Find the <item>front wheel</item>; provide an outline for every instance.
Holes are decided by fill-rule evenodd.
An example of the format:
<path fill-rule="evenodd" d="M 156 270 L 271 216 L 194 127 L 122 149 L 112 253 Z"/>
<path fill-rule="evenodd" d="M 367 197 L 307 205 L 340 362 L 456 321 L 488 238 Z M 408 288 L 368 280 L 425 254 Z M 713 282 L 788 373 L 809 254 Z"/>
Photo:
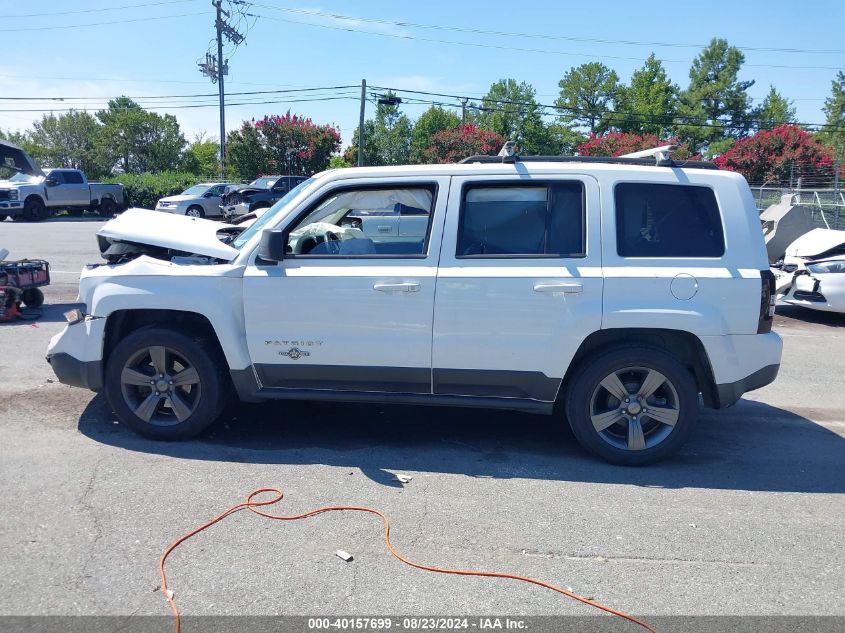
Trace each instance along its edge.
<path fill-rule="evenodd" d="M 698 390 L 692 375 L 676 358 L 660 350 L 644 347 L 627 347 L 602 354 L 582 365 L 568 387 L 566 395 L 566 409 L 570 425 L 576 438 L 583 447 L 609 462 L 624 465 L 643 465 L 661 460 L 675 452 L 687 438 L 697 416 Z"/>
<path fill-rule="evenodd" d="M 25 305 L 30 308 L 38 308 L 42 306 L 44 302 L 44 293 L 38 288 L 30 288 L 23 291 L 21 297 L 22 300 Z"/>
<path fill-rule="evenodd" d="M 44 204 L 38 197 L 31 197 L 25 201 L 22 215 L 18 216 L 25 221 L 31 222 L 35 222 L 43 220 L 47 218 L 49 213 Z"/>
<path fill-rule="evenodd" d="M 199 218 L 203 218 L 205 214 L 202 208 L 198 206 L 192 206 L 186 210 L 185 215 L 191 217 Z"/>
<path fill-rule="evenodd" d="M 214 352 L 215 346 L 208 341 L 192 338 L 176 331 L 162 328 L 145 328 L 130 334 L 115 347 L 108 360 L 105 379 L 105 393 L 119 420 L 140 434 L 159 440 L 175 440 L 194 437 L 212 424 L 224 410 L 228 391 L 224 370 L 224 361 Z"/>

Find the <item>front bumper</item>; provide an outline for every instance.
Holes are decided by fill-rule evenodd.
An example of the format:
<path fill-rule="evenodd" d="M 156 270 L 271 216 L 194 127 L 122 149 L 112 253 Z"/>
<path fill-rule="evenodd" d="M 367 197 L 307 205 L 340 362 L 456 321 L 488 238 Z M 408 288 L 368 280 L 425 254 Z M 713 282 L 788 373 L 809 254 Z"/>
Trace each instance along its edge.
<path fill-rule="evenodd" d="M 250 211 L 250 203 L 239 203 L 239 204 L 220 207 L 225 218 L 236 218 L 242 216 Z"/>
<path fill-rule="evenodd" d="M 4 200 L 0 202 L 0 211 L 19 211 L 23 209 L 23 202 L 15 200 Z"/>
<path fill-rule="evenodd" d="M 101 390 L 103 386 L 103 370 L 101 361 L 82 361 L 66 353 L 47 354 L 47 360 L 60 382 L 67 385 L 89 389 L 96 392 Z"/>
<path fill-rule="evenodd" d="M 52 338 L 48 347 L 46 357 L 58 380 L 64 384 L 99 391 L 103 385 L 103 373 L 102 350 L 106 319 L 88 317 L 83 321 L 67 326 Z"/>

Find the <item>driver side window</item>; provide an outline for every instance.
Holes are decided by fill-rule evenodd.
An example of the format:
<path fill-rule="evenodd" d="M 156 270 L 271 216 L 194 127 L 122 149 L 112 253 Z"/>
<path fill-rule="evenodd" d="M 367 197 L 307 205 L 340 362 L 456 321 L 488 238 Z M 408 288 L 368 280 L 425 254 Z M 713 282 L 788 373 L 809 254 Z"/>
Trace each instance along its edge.
<path fill-rule="evenodd" d="M 395 187 L 346 188 L 333 191 L 321 199 L 288 233 L 286 250 L 295 257 L 414 257 L 425 256 L 436 190 L 433 185 L 403 185 Z"/>

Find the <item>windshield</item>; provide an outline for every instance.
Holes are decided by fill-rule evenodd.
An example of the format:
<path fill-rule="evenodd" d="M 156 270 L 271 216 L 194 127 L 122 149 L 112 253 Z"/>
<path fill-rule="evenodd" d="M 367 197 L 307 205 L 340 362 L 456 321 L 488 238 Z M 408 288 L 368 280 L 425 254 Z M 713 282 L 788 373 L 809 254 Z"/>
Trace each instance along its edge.
<path fill-rule="evenodd" d="M 189 188 L 182 193 L 182 195 L 186 195 L 199 196 L 207 191 L 212 187 L 209 185 L 196 185 Z"/>
<path fill-rule="evenodd" d="M 309 185 L 314 182 L 314 178 L 308 178 L 292 189 L 281 198 L 249 227 L 240 234 L 230 245 L 238 250 L 245 244 L 266 225 L 287 212 L 286 208 L 291 201 L 304 189 Z"/>
<path fill-rule="evenodd" d="M 25 174 L 21 172 L 16 173 L 7 180 L 14 182 L 33 182 L 39 180 L 41 176 L 34 176 Z"/>
<path fill-rule="evenodd" d="M 271 188 L 279 178 L 275 176 L 265 176 L 267 177 L 262 177 L 255 180 L 250 183 L 249 186 L 267 189 Z"/>

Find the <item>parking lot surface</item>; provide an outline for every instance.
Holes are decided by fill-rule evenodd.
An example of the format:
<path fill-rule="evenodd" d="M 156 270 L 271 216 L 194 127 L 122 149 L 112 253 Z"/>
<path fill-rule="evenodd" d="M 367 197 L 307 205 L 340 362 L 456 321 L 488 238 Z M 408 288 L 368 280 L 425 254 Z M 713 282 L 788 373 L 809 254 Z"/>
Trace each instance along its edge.
<path fill-rule="evenodd" d="M 392 517 L 392 542 L 409 559 L 435 565 L 519 573 L 552 582 L 624 610 L 643 615 L 845 615 L 845 495 L 845 317 L 780 307 L 774 328 L 785 338 L 783 363 L 778 380 L 725 411 L 704 411 L 690 441 L 676 458 L 637 470 L 609 465 L 585 455 L 560 419 L 513 413 L 416 407 L 299 403 L 242 406 L 198 440 L 167 444 L 140 438 L 116 422 L 103 396 L 58 384 L 43 357 L 49 338 L 62 328 L 62 311 L 75 300 L 79 269 L 86 263 L 100 261 L 94 234 L 103 221 L 82 219 L 34 224 L 0 223 L 0 243 L 15 258 L 45 258 L 54 269 L 41 320 L 0 325 L 0 481 L 0 548 L 4 560 L 0 583 L 0 614 L 168 615 L 159 586 L 157 559 L 170 542 L 262 486 L 282 487 L 288 495 L 278 512 L 293 513 L 324 505 L 352 504 L 378 508 Z M 169 578 L 184 614 L 593 614 L 589 608 L 539 588 L 503 580 L 433 575 L 404 566 L 387 554 L 378 518 L 338 513 L 290 523 L 274 522 L 241 512 L 185 544 L 169 560 Z M 338 548 L 354 554 L 352 563 L 334 556 Z M 409 483 L 397 482 L 396 472 L 411 476 Z"/>

